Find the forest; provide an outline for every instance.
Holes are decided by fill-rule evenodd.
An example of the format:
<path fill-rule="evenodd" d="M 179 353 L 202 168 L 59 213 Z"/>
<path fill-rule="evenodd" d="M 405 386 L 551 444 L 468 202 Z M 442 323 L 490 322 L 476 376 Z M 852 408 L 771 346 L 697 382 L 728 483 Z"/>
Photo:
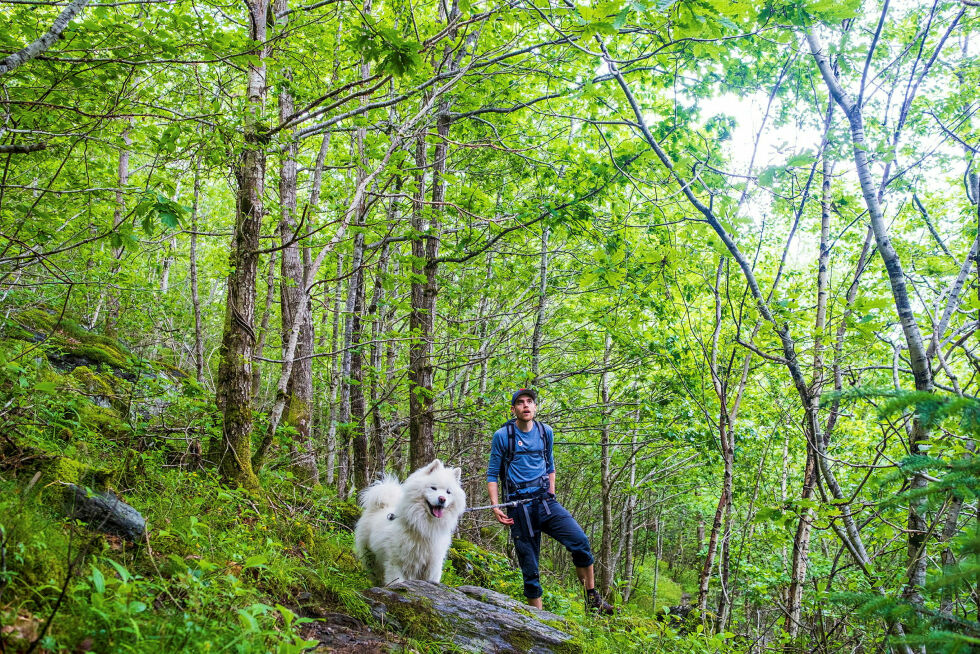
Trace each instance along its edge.
<path fill-rule="evenodd" d="M 971 652 L 980 650 L 980 467 L 975 456 L 980 423 L 980 1 L 958 0 L 0 0 L 0 652 L 350 651 L 317 636 L 317 611 L 341 614 L 384 635 L 360 593 L 371 585 L 352 552 L 357 492 L 386 471 L 404 476 L 436 458 L 459 468 L 470 506 L 486 505 L 491 435 L 509 418 L 513 390 L 536 388 L 540 419 L 553 427 L 558 498 L 585 528 L 595 553 L 597 588 L 619 611 L 610 619 L 586 615 L 570 558 L 553 540 L 543 542 L 544 607 L 568 621 L 576 652 Z M 442 583 L 485 586 L 524 601 L 512 543 L 488 510 L 462 518 Z M 146 533 L 132 539 L 95 532 L 63 507 L 73 485 L 84 496 L 110 489 L 146 517 Z M 454 648 L 413 625 L 385 638 L 391 651 L 443 652 Z"/>

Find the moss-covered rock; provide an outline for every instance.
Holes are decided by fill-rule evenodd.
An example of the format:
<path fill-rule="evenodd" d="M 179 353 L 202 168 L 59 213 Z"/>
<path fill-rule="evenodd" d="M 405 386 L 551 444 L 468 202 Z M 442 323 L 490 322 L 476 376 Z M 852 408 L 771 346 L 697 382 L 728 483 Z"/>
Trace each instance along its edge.
<path fill-rule="evenodd" d="M 48 460 L 42 467 L 42 476 L 47 484 L 60 482 L 73 484 L 91 488 L 95 490 L 106 490 L 114 479 L 115 473 L 109 469 L 96 467 L 65 456 L 55 456 Z"/>
<path fill-rule="evenodd" d="M 133 364 L 133 355 L 126 346 L 117 340 L 89 331 L 73 320 L 39 308 L 33 308 L 18 313 L 15 317 L 16 323 L 8 329 L 8 337 L 35 342 L 43 341 L 50 346 L 48 357 L 52 364 L 66 371 L 70 371 L 80 366 L 96 367 L 101 364 L 109 366 L 120 371 L 127 371 Z"/>
<path fill-rule="evenodd" d="M 501 604 L 507 601 L 516 604 L 515 600 L 505 597 L 497 603 L 485 601 L 483 595 L 499 599 L 494 591 L 472 587 L 464 593 L 463 588 L 455 589 L 440 584 L 416 580 L 393 583 L 383 588 L 372 588 L 362 593 L 370 604 L 372 614 L 380 623 L 389 625 L 411 636 L 451 643 L 459 650 L 475 652 L 491 651 L 521 653 L 530 651 L 545 652 L 581 652 L 581 646 L 568 634 L 543 623 L 540 618 L 559 618 L 546 612 L 530 611 L 531 615 Z"/>
<path fill-rule="evenodd" d="M 99 434 L 107 439 L 117 441 L 126 439 L 133 433 L 130 425 L 122 419 L 118 411 L 112 408 L 107 408 L 95 405 L 80 404 L 77 409 L 79 424 L 85 429 Z"/>

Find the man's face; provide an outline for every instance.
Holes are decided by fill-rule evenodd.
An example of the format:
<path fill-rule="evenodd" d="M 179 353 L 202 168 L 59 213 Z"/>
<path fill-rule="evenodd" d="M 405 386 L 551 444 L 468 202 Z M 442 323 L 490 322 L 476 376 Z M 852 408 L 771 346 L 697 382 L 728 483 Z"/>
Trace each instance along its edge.
<path fill-rule="evenodd" d="M 512 406 L 512 411 L 515 417 L 519 420 L 527 422 L 531 421 L 535 418 L 536 412 L 536 402 L 528 395 L 521 395 Z"/>

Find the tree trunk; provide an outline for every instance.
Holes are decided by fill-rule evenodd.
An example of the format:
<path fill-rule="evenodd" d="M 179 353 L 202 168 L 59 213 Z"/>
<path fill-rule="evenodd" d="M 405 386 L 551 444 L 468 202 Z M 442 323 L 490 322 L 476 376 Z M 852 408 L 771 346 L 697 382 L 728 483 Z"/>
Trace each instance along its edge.
<path fill-rule="evenodd" d="M 607 333 L 605 337 L 603 364 L 603 369 L 600 377 L 601 409 L 602 414 L 601 437 L 601 488 L 602 528 L 598 567 L 599 592 L 604 597 L 608 597 L 613 582 L 612 555 L 613 526 L 612 515 L 612 481 L 610 459 L 611 455 L 610 436 L 610 415 L 609 362 L 612 349 L 612 337 Z"/>
<path fill-rule="evenodd" d="M 383 345 L 380 341 L 386 329 L 386 319 L 379 313 L 385 298 L 384 291 L 384 280 L 388 272 L 388 263 L 390 255 L 389 245 L 387 243 L 382 246 L 371 302 L 367 312 L 371 317 L 371 345 L 369 370 L 370 380 L 369 384 L 372 427 L 371 434 L 371 458 L 369 468 L 369 477 L 374 473 L 383 472 L 385 467 L 385 443 L 383 427 L 383 421 L 379 399 L 379 387 L 382 379 L 381 370 Z M 389 224 L 397 224 L 397 200 L 393 200 L 391 209 L 388 216 Z"/>
<path fill-rule="evenodd" d="M 532 377 L 532 387 L 540 384 L 539 375 L 540 353 L 542 336 L 547 304 L 547 276 L 549 252 L 548 245 L 550 229 L 546 224 L 542 229 L 541 242 L 541 254 L 539 272 L 539 298 L 532 340 L 531 371 Z"/>
<path fill-rule="evenodd" d="M 790 583 L 787 593 L 786 620 L 786 630 L 791 642 L 798 637 L 801 625 L 803 589 L 805 584 L 812 524 L 814 516 L 813 509 L 807 504 L 813 499 L 816 477 L 817 435 L 807 432 L 806 456 L 801 497 L 801 510 L 793 543 Z M 828 273 L 830 248 L 829 239 L 829 229 L 832 199 L 831 194 L 832 164 L 825 152 L 822 165 L 821 227 L 819 248 L 817 290 L 817 304 L 814 331 L 814 347 L 813 380 L 811 390 L 812 413 L 817 413 L 824 380 L 823 348 L 828 298 Z M 828 123 L 831 113 L 828 109 Z"/>
<path fill-rule="evenodd" d="M 337 286 L 334 298 L 330 351 L 335 354 L 331 357 L 328 395 L 329 399 L 329 411 L 326 444 L 326 483 L 333 485 L 337 451 L 337 445 L 338 399 L 337 394 L 340 383 L 339 363 L 343 357 L 336 356 L 340 332 L 339 324 L 343 289 L 343 254 L 338 254 L 337 265 Z"/>
<path fill-rule="evenodd" d="M 191 226 L 189 259 L 191 294 L 194 315 L 195 333 L 194 351 L 195 371 L 195 377 L 198 383 L 203 381 L 204 358 L 203 331 L 199 292 L 197 254 L 197 240 L 200 187 L 199 163 L 195 168 L 193 200 L 191 215 Z"/>
<path fill-rule="evenodd" d="M 254 354 L 254 360 L 252 374 L 252 397 L 257 399 L 261 388 L 261 364 L 257 359 L 263 356 L 271 312 L 273 298 L 275 297 L 275 265 L 277 261 L 277 251 L 270 253 L 266 278 L 266 291 L 263 312 Z"/>
<path fill-rule="evenodd" d="M 285 423 L 297 432 L 290 446 L 291 466 L 297 478 L 303 482 L 319 483 L 319 475 L 311 431 L 313 394 L 312 362 L 314 335 L 312 315 L 307 288 L 307 269 L 303 259 L 310 257 L 301 243 L 302 222 L 297 215 L 297 158 L 298 142 L 285 133 L 286 140 L 281 162 L 279 188 L 281 211 L 279 230 L 282 245 L 280 291 L 283 367 L 289 366 L 286 387 L 287 398 L 276 398 L 286 404 Z M 295 110 L 289 84 L 292 79 L 292 72 L 287 68 L 282 73 L 286 83 L 281 86 L 278 99 L 280 123 L 285 123 Z M 274 4 L 276 14 L 282 16 L 280 28 L 286 31 L 289 21 L 287 0 L 277 0 Z M 295 348 L 290 348 L 294 328 L 298 322 L 298 333 Z M 308 217 L 315 209 L 308 204 L 306 211 Z M 278 417 L 274 411 L 269 420 L 274 420 Z"/>
<path fill-rule="evenodd" d="M 226 309 L 217 386 L 224 417 L 221 437 L 212 444 L 211 457 L 218 465 L 222 478 L 229 483 L 238 483 L 248 488 L 258 488 L 258 482 L 251 465 L 252 398 L 251 389 L 252 358 L 255 341 L 254 323 L 255 305 L 255 287 L 262 216 L 265 166 L 265 138 L 261 133 L 261 113 L 266 91 L 265 49 L 267 6 L 258 0 L 248 0 L 250 19 L 250 39 L 261 46 L 253 53 L 256 57 L 248 66 L 247 112 L 244 129 L 244 145 L 240 159 L 234 171 L 237 183 L 236 196 L 236 217 L 232 244 Z"/>
<path fill-rule="evenodd" d="M 861 105 L 852 99 L 841 85 L 815 36 L 809 30 L 806 35 L 813 56 L 832 96 L 848 118 L 853 146 L 854 163 L 878 248 L 887 272 L 895 306 L 909 352 L 909 358 L 916 390 L 922 392 L 931 392 L 933 388 L 932 374 L 926 349 L 910 302 L 904 271 L 885 224 L 878 191 L 874 186 L 867 154 L 868 145 L 865 136 Z M 927 564 L 926 537 L 928 529 L 925 516 L 926 501 L 920 492 L 928 485 L 925 476 L 916 472 L 911 479 L 910 492 L 918 497 L 910 501 L 908 521 L 908 577 L 903 596 L 914 605 L 921 606 Z M 913 455 L 921 454 L 920 447 L 928 438 L 928 431 L 918 418 L 914 418 L 908 450 Z"/>
<path fill-rule="evenodd" d="M 122 139 L 125 147 L 119 150 L 118 167 L 118 177 L 119 189 L 115 194 L 115 201 L 113 220 L 113 230 L 118 230 L 126 218 L 126 201 L 123 191 L 128 184 L 129 174 L 130 147 L 133 142 L 129 134 L 132 127 L 127 126 L 122 133 Z M 117 326 L 120 309 L 120 289 L 111 287 L 111 282 L 106 296 L 107 307 L 104 325 L 104 331 L 107 336 L 113 337 L 117 336 Z M 112 250 L 113 263 L 110 273 L 110 279 L 115 281 L 120 270 L 120 261 L 124 253 L 124 247 L 120 246 Z M 91 324 L 95 325 L 98 319 L 99 308 L 97 308 Z"/>

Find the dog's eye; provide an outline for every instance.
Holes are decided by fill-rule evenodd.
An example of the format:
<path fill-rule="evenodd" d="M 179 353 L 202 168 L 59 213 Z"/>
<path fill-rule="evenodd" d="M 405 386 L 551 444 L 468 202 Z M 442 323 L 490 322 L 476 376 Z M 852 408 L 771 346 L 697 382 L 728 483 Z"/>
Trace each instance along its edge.
<path fill-rule="evenodd" d="M 451 490 L 447 489 L 446 492 L 447 496 L 449 494 L 451 494 Z"/>
<path fill-rule="evenodd" d="M 431 490 L 435 491 L 436 489 L 437 491 L 437 487 L 435 486 L 431 486 Z"/>

